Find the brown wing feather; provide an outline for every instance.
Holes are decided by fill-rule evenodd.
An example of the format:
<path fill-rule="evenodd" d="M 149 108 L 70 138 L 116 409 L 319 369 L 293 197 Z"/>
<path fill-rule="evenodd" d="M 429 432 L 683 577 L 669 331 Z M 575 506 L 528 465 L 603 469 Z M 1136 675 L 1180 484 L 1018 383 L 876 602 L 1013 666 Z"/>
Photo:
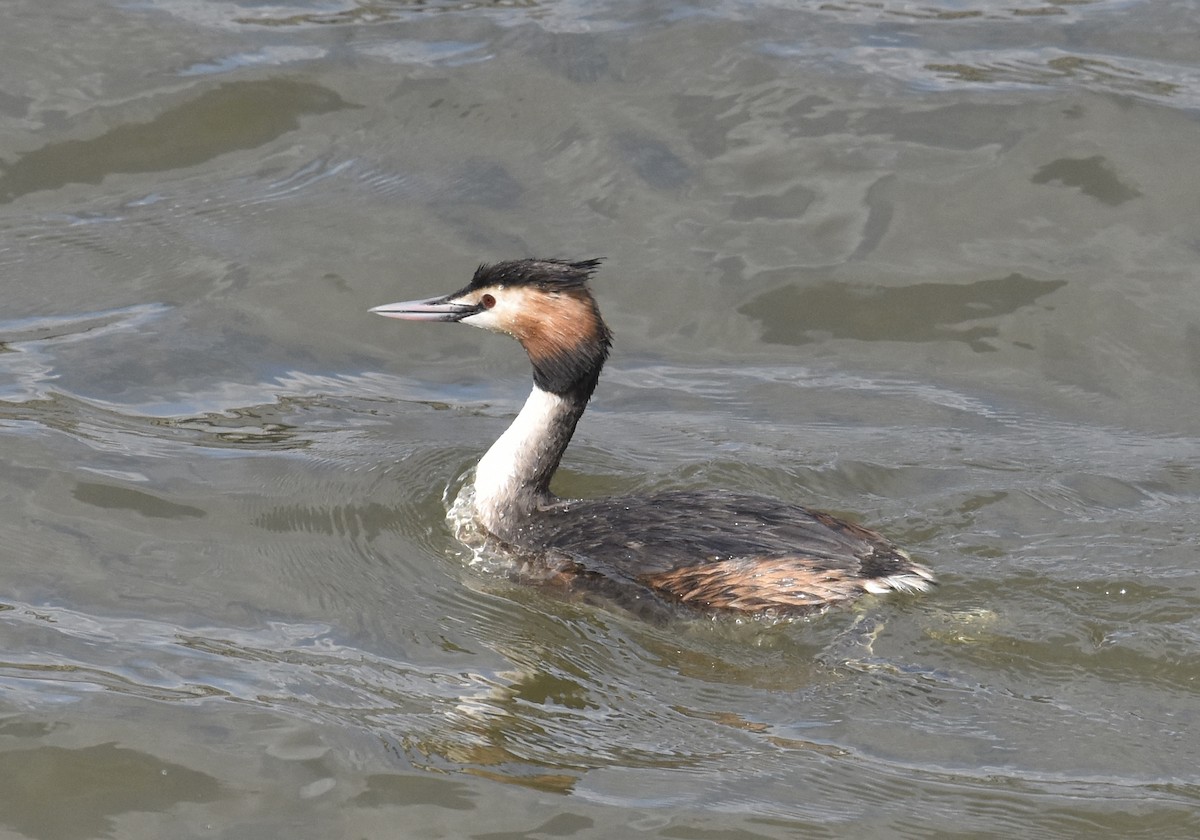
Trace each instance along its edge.
<path fill-rule="evenodd" d="M 843 569 L 822 568 L 821 562 L 814 558 L 795 555 L 780 557 L 748 557 L 680 568 L 642 578 L 645 584 L 690 606 L 751 612 L 773 609 L 796 611 L 815 610 L 853 598 L 862 593 L 863 588 L 856 576 Z"/>
<path fill-rule="evenodd" d="M 920 591 L 933 586 L 933 575 L 876 532 L 824 513 L 770 499 L 733 493 L 676 491 L 650 496 L 562 502 L 547 506 L 519 525 L 508 540 L 516 550 L 569 558 L 582 575 L 595 585 L 645 587 L 667 600 L 698 608 L 754 612 L 771 609 L 787 612 L 809 612 L 852 599 L 865 592 Z"/>

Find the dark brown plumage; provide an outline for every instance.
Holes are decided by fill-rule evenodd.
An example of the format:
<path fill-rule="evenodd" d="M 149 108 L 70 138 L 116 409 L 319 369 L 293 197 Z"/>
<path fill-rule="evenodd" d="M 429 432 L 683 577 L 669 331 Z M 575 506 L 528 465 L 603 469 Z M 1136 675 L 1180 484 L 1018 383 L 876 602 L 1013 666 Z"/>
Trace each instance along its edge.
<path fill-rule="evenodd" d="M 932 586 L 933 576 L 876 532 L 820 512 L 768 498 L 721 491 L 674 491 L 651 495 L 562 502 L 528 513 L 505 539 L 518 553 L 551 551 L 559 560 L 569 559 L 574 566 L 654 592 L 671 601 L 692 607 L 749 612 L 807 613 L 847 601 L 867 592 L 920 591 Z"/>

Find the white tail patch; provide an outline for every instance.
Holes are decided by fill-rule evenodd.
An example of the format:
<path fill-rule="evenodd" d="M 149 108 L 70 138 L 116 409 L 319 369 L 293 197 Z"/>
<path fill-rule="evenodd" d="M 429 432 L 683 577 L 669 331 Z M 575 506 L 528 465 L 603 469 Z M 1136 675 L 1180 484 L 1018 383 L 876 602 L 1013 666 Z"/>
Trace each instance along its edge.
<path fill-rule="evenodd" d="M 874 594 L 885 594 L 889 592 L 920 593 L 931 591 L 937 583 L 931 571 L 915 565 L 912 569 L 898 574 L 875 578 L 870 578 L 863 580 L 862 585 L 866 592 Z"/>

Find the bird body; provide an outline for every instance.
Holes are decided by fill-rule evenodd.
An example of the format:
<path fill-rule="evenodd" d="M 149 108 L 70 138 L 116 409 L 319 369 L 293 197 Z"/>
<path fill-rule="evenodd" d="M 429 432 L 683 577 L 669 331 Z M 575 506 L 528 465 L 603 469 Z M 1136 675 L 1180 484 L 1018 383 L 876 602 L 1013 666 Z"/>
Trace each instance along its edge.
<path fill-rule="evenodd" d="M 533 368 L 534 389 L 514 421 L 478 462 L 470 492 L 470 518 L 483 535 L 513 559 L 525 578 L 567 586 L 594 586 L 700 609 L 743 613 L 810 613 L 870 593 L 928 591 L 934 584 L 934 575 L 876 532 L 794 503 L 727 491 L 672 491 L 650 495 L 577 500 L 558 499 L 549 484 L 594 390 L 611 345 L 611 336 L 587 284 L 599 261 L 519 260 L 480 266 L 466 288 L 442 297 L 385 305 L 371 310 L 381 315 L 408 320 L 460 322 L 513 336 L 524 346 Z"/>

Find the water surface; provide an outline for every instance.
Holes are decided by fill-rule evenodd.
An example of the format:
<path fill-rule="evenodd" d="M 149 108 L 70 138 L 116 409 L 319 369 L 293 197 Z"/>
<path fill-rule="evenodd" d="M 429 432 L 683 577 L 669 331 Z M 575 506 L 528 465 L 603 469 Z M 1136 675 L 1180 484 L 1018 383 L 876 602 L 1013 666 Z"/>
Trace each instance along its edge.
<path fill-rule="evenodd" d="M 1194 734 L 1200 722 L 1200 539 L 1200 228 L 1200 74 L 1191 4 L 1181 2 L 679 3 L 144 2 L 10 3 L 0 35 L 0 649 L 0 825 L 13 836 L 578 837 L 1193 837 L 1200 829 Z M 618 345 L 556 485 L 568 496 L 721 486 L 809 503 L 877 526 L 939 572 L 939 590 L 785 625 L 689 619 L 660 623 L 517 586 L 472 565 L 444 520 L 459 477 L 516 413 L 529 381 L 517 346 L 471 329 L 385 322 L 369 306 L 458 289 L 479 262 L 530 255 L 608 258 L 595 286 Z"/>

